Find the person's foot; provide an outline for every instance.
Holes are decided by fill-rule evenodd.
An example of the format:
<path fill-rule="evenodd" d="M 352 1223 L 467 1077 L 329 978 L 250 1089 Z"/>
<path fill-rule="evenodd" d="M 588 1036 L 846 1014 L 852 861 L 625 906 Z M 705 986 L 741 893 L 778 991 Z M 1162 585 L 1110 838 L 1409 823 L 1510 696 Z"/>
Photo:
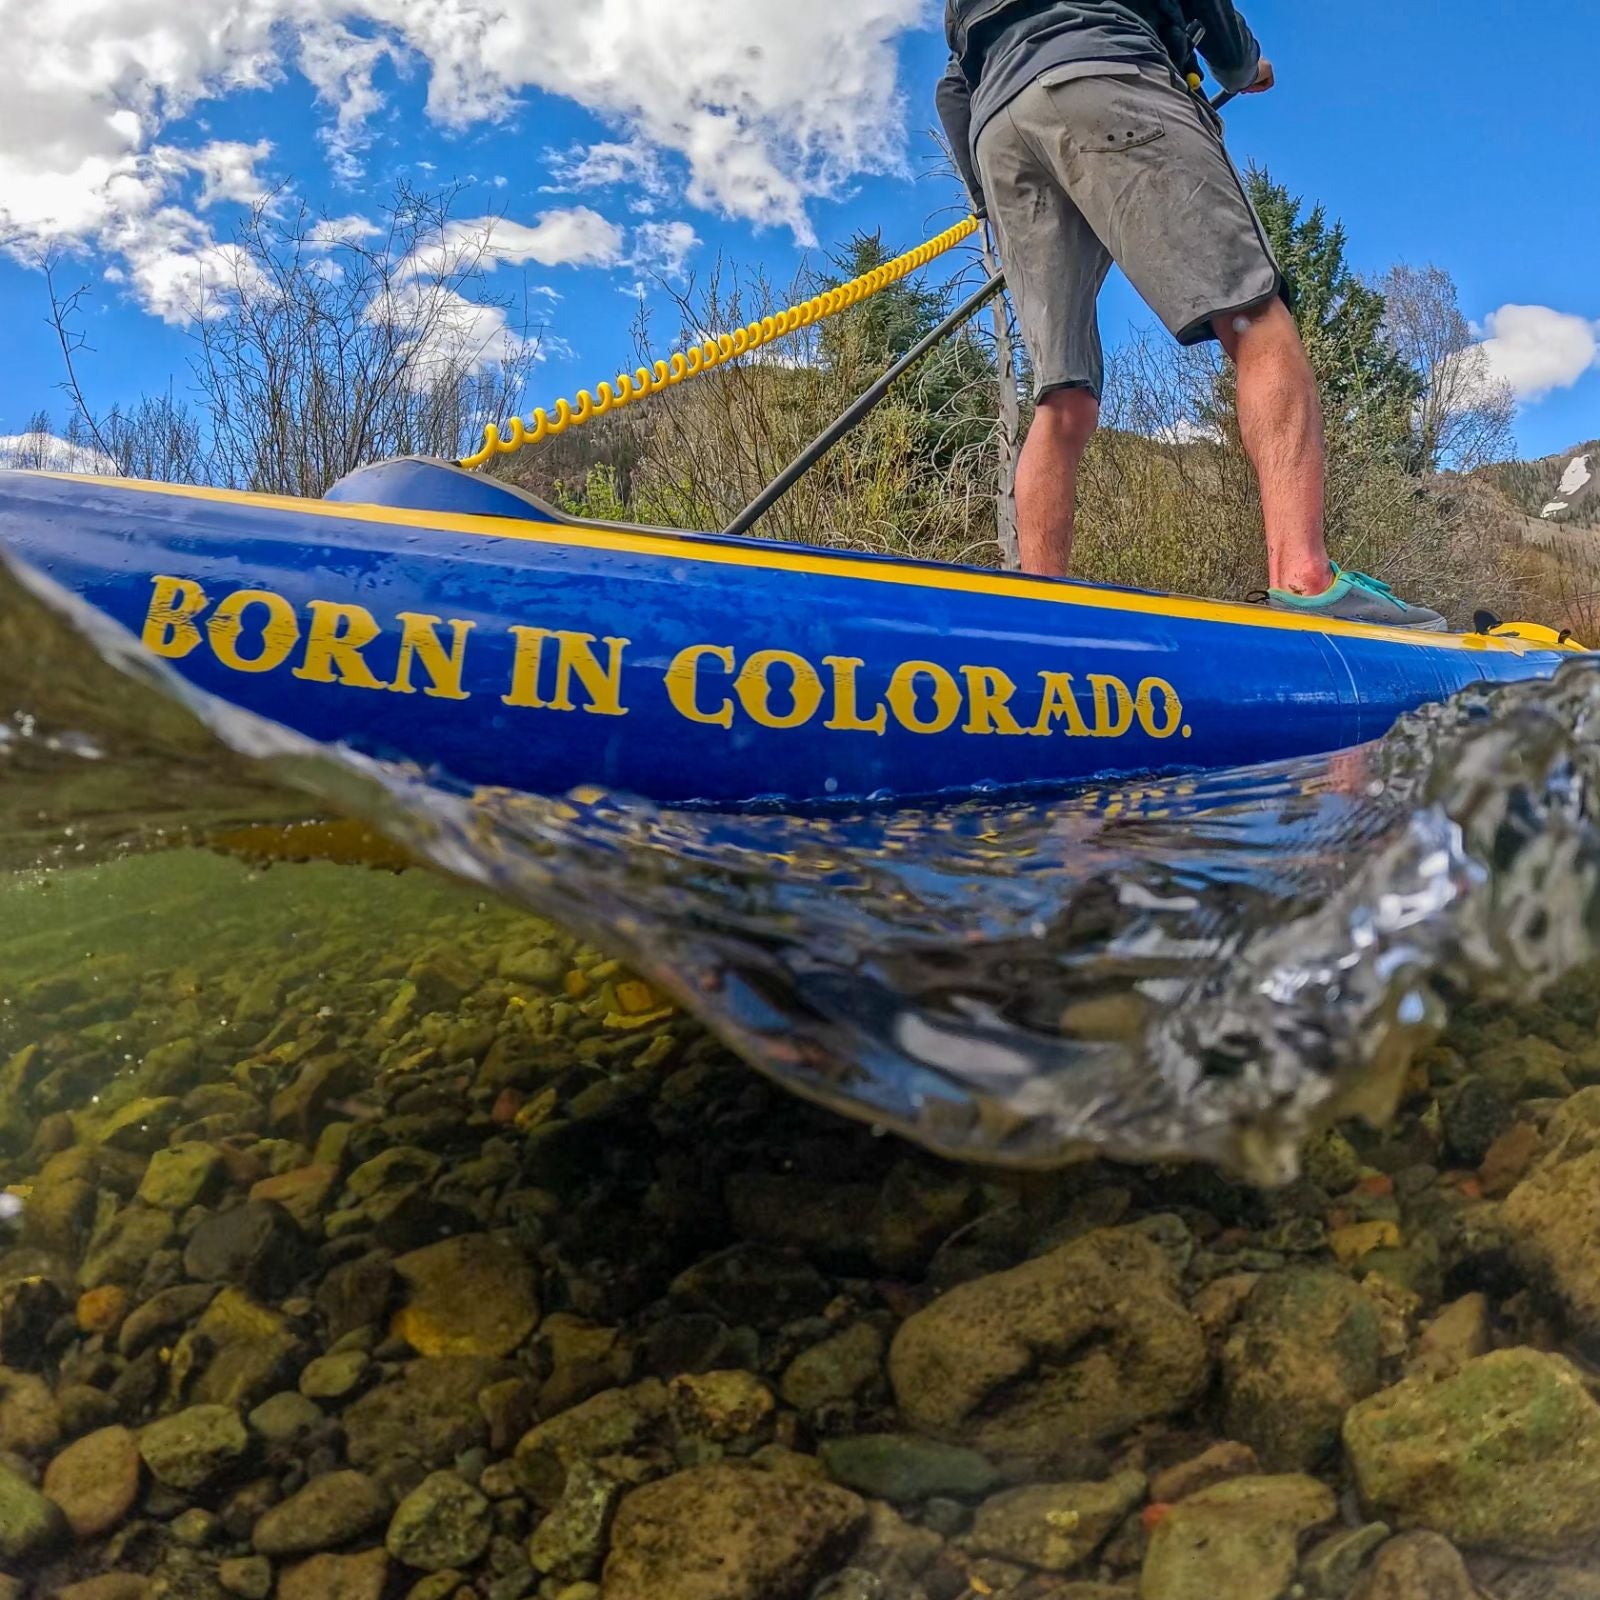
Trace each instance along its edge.
<path fill-rule="evenodd" d="M 1313 617 L 1384 626 L 1443 632 L 1447 627 L 1444 617 L 1431 609 L 1410 604 L 1399 598 L 1388 585 L 1364 573 L 1345 571 L 1336 564 L 1332 565 L 1333 583 L 1319 594 L 1301 595 L 1288 590 L 1268 589 L 1268 607 Z"/>

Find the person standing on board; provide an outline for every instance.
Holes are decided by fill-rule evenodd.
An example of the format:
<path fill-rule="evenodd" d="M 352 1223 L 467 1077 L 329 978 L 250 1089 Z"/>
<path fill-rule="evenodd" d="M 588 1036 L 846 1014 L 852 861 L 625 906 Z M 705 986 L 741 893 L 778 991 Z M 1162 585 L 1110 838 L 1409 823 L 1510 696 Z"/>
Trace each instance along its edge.
<path fill-rule="evenodd" d="M 1324 540 L 1325 449 L 1318 386 L 1285 297 L 1284 280 L 1223 141 L 1221 121 L 1189 83 L 1197 46 L 1224 89 L 1254 94 L 1274 87 L 1274 69 L 1231 0 L 946 0 L 946 35 L 953 55 L 936 94 L 940 116 L 978 217 L 992 219 L 1036 379 L 1037 408 L 1018 467 L 1016 494 L 1023 567 L 1035 575 L 1066 576 L 1071 555 L 1078 465 L 1098 421 L 1103 362 L 1096 312 L 1097 295 L 1114 260 L 1180 343 L 1217 339 L 1236 364 L 1240 433 L 1260 482 L 1269 558 L 1269 605 L 1308 616 L 1436 630 L 1445 626 L 1439 613 L 1401 601 L 1385 584 L 1331 564 Z"/>

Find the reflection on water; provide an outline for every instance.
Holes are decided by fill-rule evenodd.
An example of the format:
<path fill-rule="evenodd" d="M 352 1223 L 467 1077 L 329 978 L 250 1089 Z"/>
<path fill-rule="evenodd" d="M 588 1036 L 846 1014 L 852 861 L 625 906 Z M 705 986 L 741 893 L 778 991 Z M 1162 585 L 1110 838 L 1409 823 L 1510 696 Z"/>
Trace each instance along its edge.
<path fill-rule="evenodd" d="M 1570 1361 L 1600 1352 L 1600 1259 L 1586 1221 L 1600 1204 L 1594 810 L 1596 669 L 1429 710 L 1367 752 L 1180 782 L 811 819 L 656 812 L 609 796 L 472 793 L 344 757 L 190 695 L 101 633 L 102 662 L 60 618 L 0 577 L 0 1567 L 40 1595 L 498 1597 L 502 1600 L 938 1600 L 1217 1596 L 1470 1594 L 1457 1546 L 1496 1595 L 1588 1594 L 1579 1551 L 1600 1534 L 1600 1411 Z M 1486 1420 L 1510 1409 L 1553 1424 L 1494 1440 L 1498 1469 L 1483 1473 Z"/>

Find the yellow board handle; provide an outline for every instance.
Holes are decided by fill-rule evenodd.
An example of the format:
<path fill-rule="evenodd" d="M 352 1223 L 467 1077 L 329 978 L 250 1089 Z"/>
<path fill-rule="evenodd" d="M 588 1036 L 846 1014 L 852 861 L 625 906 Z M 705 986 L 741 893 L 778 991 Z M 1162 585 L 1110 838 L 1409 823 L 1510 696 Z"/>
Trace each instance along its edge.
<path fill-rule="evenodd" d="M 1567 630 L 1558 631 L 1546 625 L 1527 622 L 1504 623 L 1491 630 L 1489 637 L 1512 638 L 1544 648 L 1562 650 L 1577 653 L 1585 652 L 1586 647 L 1574 639 Z"/>

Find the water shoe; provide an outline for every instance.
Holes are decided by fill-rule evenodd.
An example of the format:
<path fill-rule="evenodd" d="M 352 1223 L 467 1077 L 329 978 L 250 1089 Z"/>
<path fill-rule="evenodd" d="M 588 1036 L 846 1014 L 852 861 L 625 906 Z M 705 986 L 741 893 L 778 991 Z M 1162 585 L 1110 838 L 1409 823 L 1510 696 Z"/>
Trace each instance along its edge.
<path fill-rule="evenodd" d="M 1333 563 L 1334 582 L 1320 594 L 1307 596 L 1280 589 L 1268 589 L 1267 594 L 1269 608 L 1349 622 L 1441 632 L 1447 630 L 1444 617 L 1431 609 L 1410 604 L 1400 599 L 1388 585 L 1364 573 L 1345 570 Z"/>

